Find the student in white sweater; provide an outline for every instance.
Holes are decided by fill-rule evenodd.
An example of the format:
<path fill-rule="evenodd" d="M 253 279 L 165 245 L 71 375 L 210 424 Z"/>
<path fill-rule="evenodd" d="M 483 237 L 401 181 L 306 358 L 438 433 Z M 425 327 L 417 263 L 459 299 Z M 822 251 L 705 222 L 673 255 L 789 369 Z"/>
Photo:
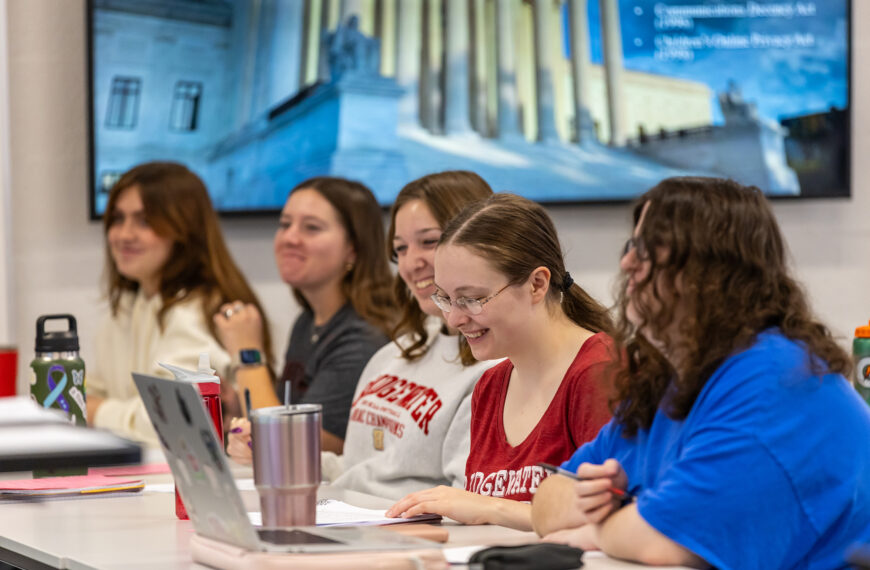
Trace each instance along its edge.
<path fill-rule="evenodd" d="M 343 455 L 323 453 L 323 473 L 336 486 L 396 500 L 410 492 L 441 484 L 464 488 L 465 463 L 469 449 L 470 401 L 474 385 L 481 374 L 496 362 L 475 362 L 465 339 L 447 328 L 431 297 L 434 292 L 433 260 L 435 247 L 447 222 L 466 205 L 487 198 L 493 192 L 477 174 L 464 171 L 450 171 L 425 176 L 406 185 L 398 195 L 392 209 L 388 240 L 392 259 L 399 266 L 394 290 L 404 313 L 393 334 L 394 342 L 382 347 L 369 361 L 358 382 L 350 414 Z M 248 425 L 237 424 L 236 433 L 230 435 L 229 454 L 243 462 L 250 462 Z"/>
<path fill-rule="evenodd" d="M 200 352 L 209 352 L 211 365 L 226 379 L 231 358 L 217 339 L 212 316 L 224 302 L 235 298 L 259 305 L 255 295 L 229 253 L 205 186 L 197 176 L 181 164 L 166 162 L 152 162 L 135 167 L 123 175 L 111 190 L 103 221 L 107 252 L 106 273 L 110 312 L 104 317 L 97 334 L 94 358 L 89 363 L 87 378 L 87 403 L 89 423 L 156 446 L 157 439 L 132 380 L 131 371 L 171 377 L 170 373 L 156 365 L 158 361 L 195 369 Z M 225 408 L 230 412 L 237 403 L 234 389 L 223 390 Z M 264 324 L 263 333 L 268 341 L 268 329 Z"/>

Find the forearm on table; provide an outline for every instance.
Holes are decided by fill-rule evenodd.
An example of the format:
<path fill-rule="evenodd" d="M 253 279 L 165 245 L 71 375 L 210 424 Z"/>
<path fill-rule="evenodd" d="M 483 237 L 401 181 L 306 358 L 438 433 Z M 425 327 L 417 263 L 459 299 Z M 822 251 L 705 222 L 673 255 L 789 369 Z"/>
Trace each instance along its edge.
<path fill-rule="evenodd" d="M 541 537 L 562 529 L 576 527 L 586 522 L 581 512 L 575 506 L 575 495 L 572 481 L 566 477 L 550 477 L 544 478 L 534 495 L 532 513 L 532 523 L 535 530 Z"/>
<path fill-rule="evenodd" d="M 524 502 L 507 499 L 491 497 L 487 497 L 490 502 L 485 514 L 485 523 L 492 524 L 512 528 L 517 530 L 528 531 L 532 531 L 531 512 L 531 505 Z"/>
<path fill-rule="evenodd" d="M 647 523 L 638 512 L 636 504 L 630 504 L 617 511 L 598 526 L 598 539 L 601 550 L 611 556 L 652 565 L 677 565 L 704 568 L 708 566 L 703 560 L 684 547 L 666 536 Z"/>
<path fill-rule="evenodd" d="M 236 370 L 235 377 L 240 396 L 244 399 L 244 393 L 245 389 L 249 389 L 251 400 L 251 405 L 254 409 L 273 406 L 277 406 L 282 404 L 276 395 L 274 389 L 271 376 L 266 366 L 258 366 L 257 367 L 243 368 Z"/>

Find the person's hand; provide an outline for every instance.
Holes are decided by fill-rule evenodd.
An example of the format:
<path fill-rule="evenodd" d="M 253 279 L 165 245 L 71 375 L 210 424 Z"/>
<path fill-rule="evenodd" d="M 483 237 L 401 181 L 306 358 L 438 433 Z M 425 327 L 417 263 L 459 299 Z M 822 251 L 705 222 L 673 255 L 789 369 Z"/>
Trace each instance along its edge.
<path fill-rule="evenodd" d="M 585 551 L 596 550 L 600 550 L 598 543 L 598 529 L 597 525 L 591 524 L 586 524 L 575 528 L 571 528 L 560 530 L 546 535 L 541 539 L 546 542 L 560 543 L 583 549 Z"/>
<path fill-rule="evenodd" d="M 436 487 L 409 494 L 395 504 L 386 512 L 386 516 L 395 518 L 399 517 L 408 518 L 428 513 L 441 515 L 465 524 L 484 524 L 488 522 L 486 515 L 487 509 L 491 507 L 492 498 L 456 488 L 442 485 Z"/>
<path fill-rule="evenodd" d="M 585 463 L 578 468 L 577 475 L 584 480 L 578 481 L 559 475 L 554 475 L 546 478 L 539 487 L 533 499 L 532 512 L 532 520 L 535 531 L 542 536 L 547 535 L 557 530 L 578 527 L 585 524 L 601 522 L 620 507 L 621 500 L 609 489 L 613 488 L 625 490 L 627 486 L 627 477 L 619 462 L 614 459 L 609 459 L 600 465 Z"/>
<path fill-rule="evenodd" d="M 94 426 L 94 422 L 98 409 L 104 403 L 104 398 L 94 395 L 86 396 L 86 418 L 88 426 Z"/>
<path fill-rule="evenodd" d="M 247 419 L 241 418 L 233 418 L 230 423 L 230 428 L 228 432 L 228 437 L 227 454 L 235 461 L 244 465 L 250 465 L 252 462 L 252 441 L 250 433 L 250 423 Z"/>
<path fill-rule="evenodd" d="M 241 349 L 263 349 L 262 325 L 262 317 L 256 306 L 236 301 L 221 305 L 219 311 L 214 315 L 213 319 L 220 342 L 231 355 L 237 355 Z"/>

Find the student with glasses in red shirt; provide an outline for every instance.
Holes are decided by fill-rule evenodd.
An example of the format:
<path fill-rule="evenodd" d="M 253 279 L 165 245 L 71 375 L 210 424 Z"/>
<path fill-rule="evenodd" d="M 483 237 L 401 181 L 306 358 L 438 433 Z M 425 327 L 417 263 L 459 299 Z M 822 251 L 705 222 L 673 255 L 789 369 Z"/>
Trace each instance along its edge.
<path fill-rule="evenodd" d="M 465 209 L 445 228 L 435 254 L 435 302 L 443 312 L 448 326 L 463 334 L 477 360 L 508 358 L 483 374 L 472 395 L 471 443 L 466 468 L 466 490 L 441 486 L 409 494 L 389 509 L 388 516 L 410 516 L 433 512 L 464 523 L 477 524 L 489 523 L 531 530 L 530 498 L 547 473 L 538 462 L 562 463 L 578 444 L 592 439 L 609 419 L 607 366 L 612 360 L 611 322 L 607 310 L 575 283 L 565 268 L 562 251 L 553 222 L 540 205 L 512 194 L 498 194 Z"/>

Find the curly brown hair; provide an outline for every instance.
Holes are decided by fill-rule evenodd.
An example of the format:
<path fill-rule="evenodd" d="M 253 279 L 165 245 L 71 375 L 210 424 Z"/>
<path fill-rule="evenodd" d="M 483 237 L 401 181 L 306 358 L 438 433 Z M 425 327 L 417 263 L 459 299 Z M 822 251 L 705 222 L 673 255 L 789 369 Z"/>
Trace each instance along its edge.
<path fill-rule="evenodd" d="M 696 177 L 667 178 L 640 197 L 633 211 L 637 231 L 635 255 L 641 262 L 649 264 L 649 270 L 628 295 L 629 275 L 623 275 L 618 298 L 617 340 L 626 350 L 615 380 L 617 395 L 613 402 L 614 414 L 626 437 L 633 437 L 640 429 L 649 429 L 660 404 L 671 419 L 686 418 L 706 382 L 727 357 L 750 346 L 760 332 L 775 327 L 784 335 L 803 344 L 809 353 L 819 358 L 810 360 L 819 372 L 850 372 L 850 357 L 834 340 L 829 330 L 813 317 L 802 288 L 789 273 L 785 244 L 772 211 L 761 191 L 730 180 Z M 631 322 L 628 317 L 629 303 L 634 314 Z M 642 226 L 637 227 L 646 206 Z"/>
<path fill-rule="evenodd" d="M 410 182 L 399 191 L 390 213 L 390 223 L 387 236 L 387 244 L 391 260 L 396 263 L 397 257 L 392 245 L 396 230 L 396 216 L 400 208 L 411 201 L 419 200 L 425 203 L 431 213 L 442 229 L 466 206 L 480 200 L 485 199 L 493 194 L 491 187 L 478 175 L 469 171 L 446 171 L 427 175 Z M 394 280 L 394 293 L 402 311 L 401 318 L 390 335 L 401 351 L 404 359 L 412 361 L 422 357 L 426 351 L 428 333 L 424 325 L 427 317 L 401 277 L 397 274 Z M 476 362 L 467 341 L 463 335 L 458 335 L 460 360 L 465 367 Z M 408 346 L 400 346 L 396 340 L 404 334 L 412 335 L 413 342 Z"/>

